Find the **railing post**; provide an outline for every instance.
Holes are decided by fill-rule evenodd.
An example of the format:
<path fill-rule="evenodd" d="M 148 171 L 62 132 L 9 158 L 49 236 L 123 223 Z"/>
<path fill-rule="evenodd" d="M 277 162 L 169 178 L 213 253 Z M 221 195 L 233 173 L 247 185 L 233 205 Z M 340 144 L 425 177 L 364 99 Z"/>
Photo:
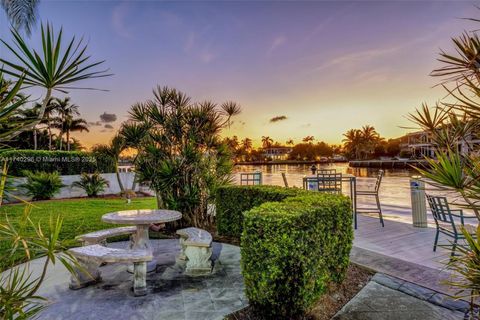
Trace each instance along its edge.
<path fill-rule="evenodd" d="M 412 205 L 412 221 L 414 227 L 424 228 L 428 228 L 427 221 L 426 207 L 425 192 L 425 183 L 422 181 L 420 176 L 412 176 L 410 179 L 411 203 Z"/>

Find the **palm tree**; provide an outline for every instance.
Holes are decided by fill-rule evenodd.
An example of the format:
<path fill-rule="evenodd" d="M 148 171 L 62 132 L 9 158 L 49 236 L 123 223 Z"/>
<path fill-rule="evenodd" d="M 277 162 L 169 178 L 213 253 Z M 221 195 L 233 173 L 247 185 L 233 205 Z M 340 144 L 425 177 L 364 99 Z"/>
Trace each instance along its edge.
<path fill-rule="evenodd" d="M 48 147 L 49 150 L 52 150 L 52 139 L 53 135 L 51 130 L 52 124 L 51 125 L 52 118 L 56 111 L 57 105 L 55 102 L 58 98 L 51 97 L 47 104 L 45 111 L 44 116 L 40 123 L 42 123 L 46 125 L 48 132 L 49 136 Z M 42 107 L 40 103 L 36 103 L 34 107 L 38 110 Z M 38 112 L 37 115 L 38 117 Z"/>
<path fill-rule="evenodd" d="M 289 139 L 286 141 L 286 145 L 288 145 L 293 146 L 294 144 L 294 143 L 293 139 Z"/>
<path fill-rule="evenodd" d="M 119 135 L 124 139 L 125 144 L 125 148 L 130 148 L 137 149 L 137 153 L 135 155 L 133 159 L 133 164 L 135 165 L 137 161 L 138 155 L 139 155 L 138 148 L 147 134 L 148 132 L 148 127 L 134 122 L 125 122 L 121 127 L 119 131 Z M 134 177 L 131 190 L 135 191 L 137 180 L 137 175 L 134 171 Z"/>
<path fill-rule="evenodd" d="M 93 89 L 91 88 L 82 88 L 75 85 L 78 81 L 109 76 L 106 70 L 94 70 L 105 61 L 95 62 L 90 62 L 90 56 L 86 53 L 87 45 L 83 45 L 83 40 L 76 41 L 74 36 L 66 46 L 62 46 L 63 29 L 62 28 L 56 36 L 51 25 L 47 23 L 46 27 L 41 26 L 42 52 L 38 53 L 35 49 L 29 47 L 18 31 L 14 29 L 11 30 L 13 38 L 13 46 L 2 39 L 0 41 L 19 62 L 13 63 L 1 57 L 0 62 L 4 66 L 0 69 L 6 74 L 14 77 L 17 79 L 23 79 L 24 84 L 33 87 L 42 88 L 46 90 L 38 116 L 37 120 L 25 126 L 20 130 L 15 130 L 6 137 L 11 139 L 24 131 L 29 131 L 42 121 L 48 104 L 54 90 L 61 92 L 66 93 L 68 89 Z"/>
<path fill-rule="evenodd" d="M 271 147 L 271 146 L 273 143 L 273 139 L 268 136 L 262 136 L 262 146 L 263 148 L 267 148 Z"/>
<path fill-rule="evenodd" d="M 119 173 L 119 164 L 120 154 L 125 150 L 126 146 L 124 137 L 120 135 L 116 135 L 111 141 L 109 145 L 102 144 L 92 147 L 92 153 L 100 156 L 104 156 L 106 155 L 110 157 L 114 163 L 117 180 L 122 195 L 125 195 L 125 189 Z"/>
<path fill-rule="evenodd" d="M 362 134 L 360 130 L 356 129 L 350 129 L 342 136 L 346 137 L 341 141 L 344 143 L 344 148 L 346 151 L 348 153 L 356 159 L 360 159 L 360 155 L 362 139 Z"/>
<path fill-rule="evenodd" d="M 301 140 L 305 143 L 312 143 L 314 141 L 314 137 L 312 136 L 307 136 L 305 137 Z"/>
<path fill-rule="evenodd" d="M 1 0 L 0 3 L 13 27 L 18 30 L 24 29 L 27 35 L 30 35 L 33 27 L 35 25 L 37 18 L 37 11 L 39 0 Z"/>
<path fill-rule="evenodd" d="M 81 132 L 85 131 L 89 132 L 88 126 L 86 120 L 81 118 L 75 118 L 74 119 L 72 115 L 68 115 L 63 118 L 59 117 L 55 118 L 52 126 L 60 131 L 59 140 L 60 138 L 60 149 L 62 149 L 62 143 L 63 145 L 62 138 L 65 133 L 66 135 L 67 151 L 70 151 L 70 144 L 71 142 L 70 137 L 70 133 L 78 131 Z"/>
<path fill-rule="evenodd" d="M 252 139 L 251 139 L 247 137 L 242 140 L 242 146 L 244 149 L 244 150 L 248 152 L 249 151 L 252 149 Z"/>
<path fill-rule="evenodd" d="M 64 99 L 54 98 L 53 103 L 53 108 L 54 112 L 59 116 L 53 119 L 54 123 L 53 126 L 61 131 L 59 136 L 60 140 L 60 149 L 62 149 L 63 139 L 63 134 L 67 132 L 67 146 L 69 142 L 69 133 L 67 129 L 71 126 L 68 122 L 72 121 L 74 116 L 79 116 L 80 114 L 78 110 L 79 106 L 70 103 L 70 97 L 65 97 Z M 86 126 L 85 120 L 81 119 L 82 121 L 76 124 L 82 124 Z M 86 129 L 80 129 L 80 128 L 76 131 L 82 131 Z M 71 124 L 75 126 L 75 123 Z M 86 131 L 88 132 L 88 127 Z"/>

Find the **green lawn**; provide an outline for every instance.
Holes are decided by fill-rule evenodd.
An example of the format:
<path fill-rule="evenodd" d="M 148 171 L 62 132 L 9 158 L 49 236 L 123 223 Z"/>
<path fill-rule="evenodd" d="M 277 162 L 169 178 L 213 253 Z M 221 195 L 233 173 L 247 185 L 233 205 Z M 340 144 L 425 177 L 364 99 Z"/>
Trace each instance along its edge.
<path fill-rule="evenodd" d="M 94 199 L 84 198 L 86 199 L 57 200 L 33 202 L 34 206 L 31 213 L 31 218 L 33 222 L 41 221 L 43 226 L 47 227 L 51 215 L 61 215 L 63 218 L 63 225 L 61 234 L 61 238 L 67 246 L 74 246 L 79 244 L 73 239 L 78 235 L 96 230 L 115 227 L 115 225 L 103 223 L 101 220 L 101 216 L 106 213 L 119 210 L 140 209 L 156 208 L 156 202 L 154 197 L 133 199 L 131 204 L 126 204 L 125 200 L 121 199 L 104 199 L 100 198 Z M 6 215 L 10 221 L 15 222 L 22 216 L 25 204 L 14 204 L 0 206 L 0 222 L 4 223 Z M 0 256 L 5 247 L 5 243 L 0 243 Z"/>

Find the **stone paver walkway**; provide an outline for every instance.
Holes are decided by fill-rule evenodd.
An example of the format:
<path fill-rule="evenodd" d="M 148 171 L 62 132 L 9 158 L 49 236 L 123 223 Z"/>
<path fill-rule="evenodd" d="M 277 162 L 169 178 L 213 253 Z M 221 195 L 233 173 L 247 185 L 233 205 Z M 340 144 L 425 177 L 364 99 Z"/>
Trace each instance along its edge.
<path fill-rule="evenodd" d="M 450 310 L 414 297 L 401 291 L 395 290 L 371 280 L 352 300 L 348 302 L 334 318 L 336 320 L 403 320 L 407 319 L 412 320 L 458 320 L 463 319 L 463 313 Z"/>
<path fill-rule="evenodd" d="M 131 288 L 131 275 L 126 270 L 127 266 L 118 264 L 108 265 L 101 268 L 102 272 L 103 282 L 96 285 L 75 291 L 68 289 L 68 273 L 63 267 L 57 266 L 49 271 L 46 282 L 39 293 L 45 296 L 51 301 L 51 305 L 41 314 L 40 319 L 57 320 L 63 319 L 76 320 L 100 319 L 104 320 L 137 319 L 151 320 L 155 319 L 182 320 L 192 320 L 199 319 L 204 320 L 223 319 L 224 316 L 244 307 L 248 304 L 244 294 L 243 280 L 240 271 L 240 251 L 238 247 L 226 244 L 214 243 L 213 248 L 216 265 L 213 275 L 193 278 L 184 276 L 180 267 L 175 264 L 175 257 L 180 250 L 178 240 L 153 240 L 154 253 L 159 265 L 156 272 L 149 273 L 147 277 L 148 295 L 141 297 L 134 297 Z M 125 242 L 111 244 L 116 247 L 122 247 L 127 246 Z"/>

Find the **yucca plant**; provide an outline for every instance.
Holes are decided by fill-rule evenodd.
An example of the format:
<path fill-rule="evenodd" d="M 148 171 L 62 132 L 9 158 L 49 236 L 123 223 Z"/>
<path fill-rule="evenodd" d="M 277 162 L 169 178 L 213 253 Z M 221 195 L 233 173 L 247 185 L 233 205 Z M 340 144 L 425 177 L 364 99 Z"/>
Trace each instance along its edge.
<path fill-rule="evenodd" d="M 45 27 L 42 23 L 41 30 L 42 49 L 41 53 L 29 46 L 16 29 L 10 30 L 13 37 L 13 44 L 8 43 L 2 39 L 0 40 L 3 44 L 18 61 L 15 63 L 0 57 L 0 62 L 4 65 L 2 69 L 4 73 L 18 79 L 23 79 L 23 84 L 31 87 L 44 88 L 46 92 L 39 110 L 37 120 L 23 127 L 19 130 L 12 131 L 6 138 L 10 139 L 24 131 L 32 130 L 43 119 L 46 108 L 54 90 L 66 93 L 71 89 L 94 89 L 78 87 L 75 84 L 80 81 L 89 79 L 109 76 L 106 70 L 97 70 L 98 66 L 104 63 L 104 61 L 95 62 L 91 62 L 91 56 L 87 55 L 87 45 L 83 45 L 83 38 L 78 41 L 73 37 L 64 48 L 63 45 L 64 41 L 62 28 L 57 34 L 53 31 L 53 26 L 47 23 Z"/>
<path fill-rule="evenodd" d="M 27 204 L 22 218 L 18 224 L 11 223 L 6 215 L 5 222 L 0 223 L 0 241 L 10 245 L 0 257 L 0 270 L 9 269 L 0 274 L 0 319 L 29 319 L 39 313 L 45 307 L 45 299 L 37 294 L 38 290 L 43 282 L 49 265 L 61 262 L 71 273 L 74 266 L 79 267 L 78 262 L 68 252 L 59 237 L 63 222 L 60 217 L 50 218 L 47 231 L 39 224 L 35 224 L 30 218 L 32 206 Z M 39 277 L 34 276 L 28 267 L 28 262 L 33 258 L 39 258 L 45 257 Z M 20 267 L 13 267 L 21 260 L 27 261 L 27 265 Z"/>
<path fill-rule="evenodd" d="M 97 197 L 99 193 L 103 192 L 109 184 L 107 180 L 101 176 L 98 172 L 92 174 L 82 173 L 80 180 L 72 183 L 72 187 L 77 187 L 82 189 L 86 192 L 88 197 Z"/>
<path fill-rule="evenodd" d="M 465 238 L 466 246 L 459 246 L 457 250 L 460 255 L 453 257 L 448 264 L 449 269 L 455 272 L 447 283 L 459 290 L 456 293 L 457 298 L 464 298 L 470 300 L 470 312 L 467 318 L 473 320 L 478 318 L 478 314 L 476 314 L 474 308 L 475 302 L 480 296 L 480 227 L 477 227 L 476 236 L 474 237 L 462 228 L 462 232 Z"/>
<path fill-rule="evenodd" d="M 48 172 L 40 171 L 32 172 L 27 170 L 23 172 L 27 180 L 24 184 L 20 185 L 20 187 L 26 189 L 28 195 L 32 197 L 32 200 L 48 200 L 52 198 L 56 194 L 57 194 L 64 185 L 61 180 L 60 175 L 56 172 Z"/>

